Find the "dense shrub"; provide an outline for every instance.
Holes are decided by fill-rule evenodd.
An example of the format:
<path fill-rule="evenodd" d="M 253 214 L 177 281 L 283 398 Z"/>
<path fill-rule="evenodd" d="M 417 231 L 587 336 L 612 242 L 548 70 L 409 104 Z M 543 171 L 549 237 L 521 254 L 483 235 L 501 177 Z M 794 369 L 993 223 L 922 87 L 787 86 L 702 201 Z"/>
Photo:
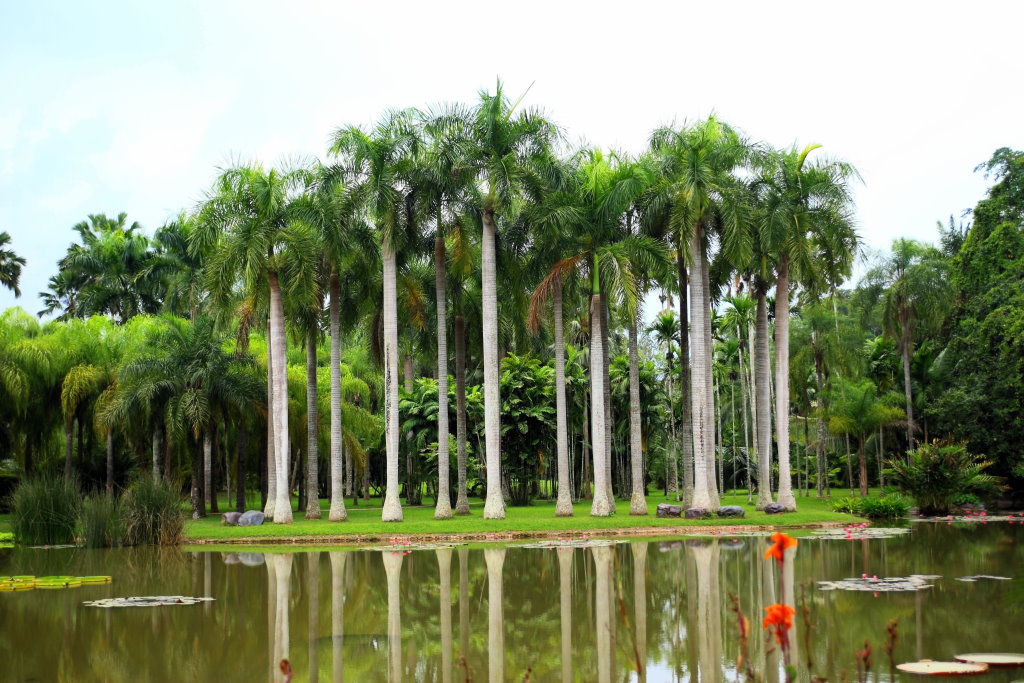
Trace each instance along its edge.
<path fill-rule="evenodd" d="M 124 522 L 121 503 L 117 498 L 104 492 L 87 497 L 82 504 L 80 522 L 82 539 L 85 546 L 92 548 L 111 547 L 122 544 L 124 529 Z"/>
<path fill-rule="evenodd" d="M 512 505 L 527 505 L 536 494 L 538 482 L 548 460 L 554 457 L 552 451 L 555 445 L 554 369 L 527 355 L 510 354 L 501 361 L 501 450 Z"/>
<path fill-rule="evenodd" d="M 923 443 L 914 451 L 909 452 L 907 460 L 899 459 L 890 462 L 892 480 L 902 491 L 916 499 L 921 515 L 946 515 L 954 508 L 958 497 L 964 494 L 992 495 L 1002 488 L 1001 479 L 984 473 L 993 464 L 983 456 L 969 453 L 965 445 L 961 443 L 933 441 L 929 443 Z"/>
<path fill-rule="evenodd" d="M 832 502 L 831 506 L 834 511 L 875 519 L 897 518 L 906 516 L 910 507 L 909 501 L 903 496 L 899 494 L 887 494 L 879 497 L 870 496 L 864 497 L 846 497 L 838 498 Z"/>
<path fill-rule="evenodd" d="M 23 480 L 12 497 L 12 524 L 16 539 L 22 544 L 33 545 L 45 545 L 66 544 L 74 542 L 80 507 L 80 496 L 75 484 L 61 477 L 40 476 Z"/>
<path fill-rule="evenodd" d="M 156 483 L 147 477 L 142 477 L 132 484 L 125 493 L 121 503 L 125 525 L 124 532 L 125 545 L 173 545 L 179 542 L 183 534 L 184 515 L 176 488 L 163 482 Z"/>

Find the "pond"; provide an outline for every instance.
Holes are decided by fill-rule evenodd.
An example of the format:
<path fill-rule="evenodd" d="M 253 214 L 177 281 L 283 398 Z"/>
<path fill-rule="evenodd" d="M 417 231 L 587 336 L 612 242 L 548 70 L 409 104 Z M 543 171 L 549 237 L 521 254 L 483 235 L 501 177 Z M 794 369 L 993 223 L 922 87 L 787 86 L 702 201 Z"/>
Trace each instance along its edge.
<path fill-rule="evenodd" d="M 1018 523 L 969 524 L 916 524 L 910 534 L 852 540 L 802 537 L 792 559 L 792 582 L 781 581 L 775 562 L 764 559 L 768 538 L 748 536 L 673 539 L 561 548 L 467 546 L 389 551 L 318 549 L 314 552 L 284 552 L 280 549 L 200 551 L 144 548 L 107 550 L 14 548 L 0 551 L 0 575 L 111 575 L 112 584 L 0 593 L 0 659 L 4 681 L 281 681 L 277 661 L 289 659 L 297 681 L 523 681 L 734 681 L 741 644 L 731 596 L 750 620 L 749 657 L 766 681 L 778 680 L 779 652 L 767 647 L 761 625 L 765 605 L 786 599 L 797 603 L 793 642 L 803 681 L 808 669 L 833 681 L 856 680 L 856 651 L 871 643 L 873 680 L 891 680 L 885 646 L 887 624 L 898 621 L 895 662 L 951 658 L 958 653 L 1024 650 L 1024 531 Z M 942 575 L 926 582 L 933 587 L 909 592 L 822 590 L 815 582 L 862 578 Z M 102 609 L 81 603 L 102 598 L 151 595 L 211 596 L 215 600 L 192 605 Z M 993 671 L 972 681 L 1024 680 L 1024 670 Z M 1011 579 L 957 580 L 972 575 L 1003 576 Z"/>

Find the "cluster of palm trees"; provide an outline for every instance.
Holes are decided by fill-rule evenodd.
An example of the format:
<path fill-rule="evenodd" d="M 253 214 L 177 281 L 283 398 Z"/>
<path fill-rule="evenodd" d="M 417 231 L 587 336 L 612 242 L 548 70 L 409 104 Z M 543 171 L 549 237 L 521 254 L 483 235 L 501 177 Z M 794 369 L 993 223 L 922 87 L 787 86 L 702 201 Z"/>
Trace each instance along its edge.
<path fill-rule="evenodd" d="M 756 143 L 716 117 L 656 129 L 646 152 L 637 156 L 566 145 L 564 133 L 540 112 L 508 96 L 500 82 L 473 104 L 389 111 L 373 127 L 343 126 L 332 133 L 327 159 L 278 170 L 247 163 L 222 171 L 201 204 L 147 238 L 124 218 L 95 217 L 75 228 L 83 243 L 70 248 L 46 295 L 47 310 L 70 318 L 102 313 L 122 324 L 139 314 L 169 311 L 191 319 L 210 318 L 194 332 L 213 335 L 232 327 L 240 340 L 266 320 L 267 512 L 277 523 L 291 521 L 288 332 L 307 349 L 307 485 L 317 491 L 317 343 L 324 329 L 330 338 L 329 443 L 331 520 L 345 519 L 341 359 L 344 341 L 361 321 L 383 369 L 382 407 L 386 462 L 383 521 L 401 521 L 400 482 L 399 360 L 410 385 L 415 353 L 435 348 L 438 386 L 436 518 L 453 515 L 449 481 L 449 321 L 453 317 L 458 469 L 454 513 L 467 514 L 465 404 L 467 354 L 480 351 L 484 409 L 483 468 L 486 478 L 484 518 L 504 518 L 498 361 L 514 349 L 552 347 L 555 368 L 557 491 L 556 515 L 572 515 L 565 363 L 567 325 L 582 326 L 589 353 L 588 447 L 592 458 L 593 516 L 614 513 L 610 364 L 613 335 L 625 328 L 628 340 L 630 513 L 646 515 L 643 423 L 638 385 L 644 297 L 654 290 L 679 306 L 674 322 L 663 315 L 653 329 L 670 349 L 664 374 L 670 396 L 671 450 L 665 483 L 689 506 L 715 510 L 721 485 L 721 406 L 715 375 L 715 318 L 726 294 L 749 302 L 755 320 L 736 343 L 748 388 L 751 425 L 759 507 L 771 502 L 773 423 L 778 455 L 778 503 L 795 510 L 790 466 L 790 312 L 795 292 L 803 304 L 834 295 L 849 274 L 858 245 L 849 186 L 859 177 L 849 164 L 824 156 L 815 146 L 778 150 Z M 173 359 L 174 344 L 167 341 L 165 356 L 150 363 L 194 363 L 216 374 L 214 358 Z M 199 416 L 189 423 L 192 434 L 203 435 L 208 469 L 212 418 Z M 257 393 L 249 381 L 229 392 L 255 402 Z M 154 370 L 140 366 L 111 381 L 125 383 Z M 306 517 L 320 517 L 317 495 L 309 495 Z M 167 396 L 187 396 L 187 374 Z M 769 323 L 769 294 L 774 293 L 774 334 Z M 434 292 L 420 285 L 432 269 Z M 218 391 L 207 374 L 203 390 Z M 125 417 L 107 409 L 110 421 Z"/>

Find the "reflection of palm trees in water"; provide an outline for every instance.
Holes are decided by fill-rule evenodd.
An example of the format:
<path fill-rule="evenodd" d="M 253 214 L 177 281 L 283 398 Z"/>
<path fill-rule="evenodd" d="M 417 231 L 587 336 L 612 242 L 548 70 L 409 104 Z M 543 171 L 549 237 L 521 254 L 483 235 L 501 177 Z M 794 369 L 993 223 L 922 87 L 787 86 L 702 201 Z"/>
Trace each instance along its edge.
<path fill-rule="evenodd" d="M 402 681 L 401 644 L 400 579 L 403 557 L 402 553 L 388 552 L 381 553 L 387 578 L 389 662 L 389 681 L 396 683 Z"/>
<path fill-rule="evenodd" d="M 498 549 L 485 549 L 484 554 L 488 578 L 488 657 L 489 681 L 504 681 L 503 586 L 503 569 L 506 551 L 503 547 Z"/>
<path fill-rule="evenodd" d="M 596 593 L 595 606 L 596 637 L 598 668 L 598 683 L 609 683 L 612 679 L 612 665 L 613 654 L 611 638 L 611 613 L 610 606 L 611 588 L 610 577 L 612 569 L 613 549 L 608 546 L 600 546 L 592 549 L 595 566 L 595 589 Z"/>
<path fill-rule="evenodd" d="M 311 552 L 306 555 L 307 567 L 308 599 L 308 667 L 310 683 L 317 683 L 319 673 L 318 650 L 319 628 L 319 587 L 320 577 L 319 570 L 320 552 Z"/>
<path fill-rule="evenodd" d="M 561 636 L 562 682 L 566 683 L 573 680 L 572 673 L 572 596 L 571 592 L 572 576 L 572 568 L 574 549 L 570 548 L 563 548 L 558 550 L 560 585 L 560 614 Z"/>
<path fill-rule="evenodd" d="M 332 659 L 333 683 L 340 683 L 344 680 L 343 652 L 342 648 L 344 635 L 344 576 L 346 567 L 347 553 L 332 550 L 329 554 L 331 566 L 332 590 Z"/>
<path fill-rule="evenodd" d="M 633 577 L 634 589 L 634 635 L 639 668 L 639 683 L 646 683 L 647 661 L 647 613 L 646 566 L 648 546 L 648 542 L 636 542 L 631 544 L 634 573 Z"/>
<path fill-rule="evenodd" d="M 440 548 L 435 551 L 438 563 L 440 579 L 440 621 L 442 646 L 441 650 L 442 656 L 442 683 L 450 683 L 451 677 L 452 628 L 451 621 L 451 564 L 452 552 L 451 548 Z"/>
<path fill-rule="evenodd" d="M 280 681 L 281 677 L 279 665 L 281 660 L 289 658 L 289 614 L 291 573 L 293 561 L 293 555 L 285 553 L 266 555 L 266 564 L 268 571 L 268 614 L 273 614 L 272 628 L 269 645 L 272 655 L 270 661 L 271 668 L 270 681 Z M 274 606 L 273 613 L 270 608 L 270 604 Z"/>
<path fill-rule="evenodd" d="M 698 627 L 693 633 L 688 633 L 688 638 L 696 638 L 698 642 L 698 658 L 702 682 L 719 683 L 722 679 L 721 604 L 719 561 L 719 546 L 717 541 L 709 543 L 703 542 L 689 546 L 696 570 L 697 615 Z M 692 600 L 692 592 L 688 597 Z"/>

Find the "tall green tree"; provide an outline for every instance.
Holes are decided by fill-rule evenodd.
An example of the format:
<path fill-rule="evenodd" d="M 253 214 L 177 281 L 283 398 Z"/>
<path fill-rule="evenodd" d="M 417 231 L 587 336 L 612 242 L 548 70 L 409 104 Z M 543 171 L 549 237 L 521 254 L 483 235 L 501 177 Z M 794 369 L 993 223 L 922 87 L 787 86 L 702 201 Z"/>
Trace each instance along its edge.
<path fill-rule="evenodd" d="M 892 394 L 879 394 L 874 384 L 869 380 L 855 382 L 841 380 L 829 404 L 828 427 L 833 434 L 848 435 L 856 439 L 858 451 L 860 495 L 865 497 L 868 493 L 868 474 L 866 454 L 866 447 L 868 439 L 878 428 L 895 424 L 904 418 L 905 414 L 900 408 L 893 405 Z"/>
<path fill-rule="evenodd" d="M 16 297 L 20 297 L 21 293 L 19 283 L 22 269 L 26 264 L 26 259 L 17 255 L 12 249 L 6 248 L 11 242 L 10 234 L 3 230 L 0 234 L 0 285 L 14 292 Z"/>

